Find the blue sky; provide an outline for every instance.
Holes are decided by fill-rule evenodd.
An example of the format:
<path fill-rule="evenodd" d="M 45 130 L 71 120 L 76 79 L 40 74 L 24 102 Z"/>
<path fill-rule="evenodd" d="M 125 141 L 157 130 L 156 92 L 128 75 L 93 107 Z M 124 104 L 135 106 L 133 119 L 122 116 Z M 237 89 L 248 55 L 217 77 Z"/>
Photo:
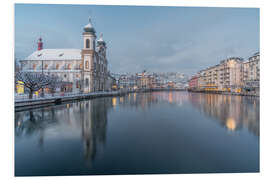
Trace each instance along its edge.
<path fill-rule="evenodd" d="M 110 6 L 76 5 L 53 5 L 31 4 L 15 4 L 15 57 L 21 59 L 29 55 L 37 49 L 37 41 L 40 36 L 43 38 L 44 48 L 83 48 L 82 37 L 83 28 L 88 22 L 89 15 L 91 15 L 93 24 L 99 37 L 101 32 L 108 46 L 107 55 L 111 72 L 140 72 L 145 69 L 152 72 L 182 72 L 190 75 L 206 67 L 217 64 L 222 60 L 230 56 L 236 56 L 247 58 L 259 50 L 259 8 L 215 8 L 193 7 L 174 7 Z"/>

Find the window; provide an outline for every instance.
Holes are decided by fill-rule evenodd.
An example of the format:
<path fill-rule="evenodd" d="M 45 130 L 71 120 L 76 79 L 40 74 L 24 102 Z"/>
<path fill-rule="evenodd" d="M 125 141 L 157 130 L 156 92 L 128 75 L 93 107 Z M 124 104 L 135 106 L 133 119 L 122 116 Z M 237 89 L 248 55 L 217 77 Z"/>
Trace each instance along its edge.
<path fill-rule="evenodd" d="M 88 39 L 86 39 L 86 48 L 89 48 L 90 46 L 90 40 Z"/>
<path fill-rule="evenodd" d="M 33 64 L 33 70 L 37 69 L 36 68 L 36 64 Z"/>
<path fill-rule="evenodd" d="M 76 84 L 76 88 L 79 88 L 79 81 L 77 81 Z"/>
<path fill-rule="evenodd" d="M 80 64 L 79 67 L 79 69 L 82 69 L 82 64 Z"/>
<path fill-rule="evenodd" d="M 58 71 L 59 67 L 59 64 L 56 64 L 56 68 Z"/>
<path fill-rule="evenodd" d="M 86 86 L 90 85 L 89 84 L 89 79 L 87 77 L 85 81 Z"/>
<path fill-rule="evenodd" d="M 86 69 L 89 69 L 89 62 L 87 61 L 86 60 L 85 65 Z"/>
<path fill-rule="evenodd" d="M 67 69 L 70 70 L 71 68 L 71 64 L 68 64 Z"/>
<path fill-rule="evenodd" d="M 64 74 L 64 78 L 68 77 L 66 76 L 68 75 Z"/>
<path fill-rule="evenodd" d="M 48 67 L 48 64 L 45 64 L 44 70 L 45 69 L 49 68 Z"/>

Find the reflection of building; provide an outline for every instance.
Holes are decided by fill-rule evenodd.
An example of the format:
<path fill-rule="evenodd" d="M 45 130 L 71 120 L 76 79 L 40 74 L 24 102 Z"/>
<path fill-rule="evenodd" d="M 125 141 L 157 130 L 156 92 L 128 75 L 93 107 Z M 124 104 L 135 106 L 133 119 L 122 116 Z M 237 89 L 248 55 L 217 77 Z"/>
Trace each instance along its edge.
<path fill-rule="evenodd" d="M 29 111 L 15 112 L 15 136 L 22 136 L 26 134 L 31 135 L 41 134 L 43 139 L 43 136 L 49 136 L 52 134 L 45 131 L 50 131 L 51 127 L 58 132 L 62 135 L 68 134 L 73 136 L 81 134 L 83 143 L 84 151 L 85 158 L 91 161 L 95 156 L 97 152 L 97 148 L 101 145 L 105 143 L 106 139 L 107 119 L 108 110 L 112 107 L 112 103 L 110 98 L 100 98 L 87 101 L 83 101 L 69 104 L 65 104 L 57 106 L 45 108 L 33 111 L 27 112 Z M 81 133 L 73 133 L 75 132 L 79 132 Z"/>
<path fill-rule="evenodd" d="M 219 121 L 221 125 L 231 131 L 239 130 L 243 127 L 245 127 L 251 131 L 254 135 L 259 136 L 259 99 L 254 97 L 231 96 L 223 95 L 211 94 L 207 94 L 189 93 L 189 98 L 192 105 L 207 115 L 212 117 Z"/>
<path fill-rule="evenodd" d="M 97 47 L 96 44 L 96 37 L 95 30 L 91 23 L 89 18 L 89 23 L 84 27 L 83 38 L 83 49 L 43 49 L 43 43 L 41 38 L 39 39 L 37 52 L 36 51 L 26 58 L 20 61 L 21 63 L 21 67 L 23 72 L 35 72 L 51 74 L 57 75 L 59 77 L 65 82 L 69 82 L 67 87 L 63 88 L 64 91 L 83 92 L 88 92 L 111 89 L 111 85 L 107 85 L 108 75 L 108 63 L 106 55 L 106 51 L 107 47 L 105 42 L 102 36 L 97 40 Z"/>

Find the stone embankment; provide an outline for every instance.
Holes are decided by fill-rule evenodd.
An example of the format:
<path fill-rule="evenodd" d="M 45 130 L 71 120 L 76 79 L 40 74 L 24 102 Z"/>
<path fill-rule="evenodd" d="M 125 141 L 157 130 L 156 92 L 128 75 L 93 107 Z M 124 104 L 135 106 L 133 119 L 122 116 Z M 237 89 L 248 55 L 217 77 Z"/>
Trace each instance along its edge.
<path fill-rule="evenodd" d="M 15 111 L 18 111 L 31 109 L 44 107 L 53 105 L 60 104 L 64 102 L 74 101 L 76 100 L 91 99 L 99 97 L 119 96 L 120 96 L 124 95 L 128 93 L 132 93 L 134 91 L 113 91 L 111 92 L 95 92 L 91 93 L 75 94 L 62 96 L 48 97 L 44 98 L 28 99 L 16 99 L 15 97 Z"/>
<path fill-rule="evenodd" d="M 232 92 L 216 91 L 211 91 L 195 90 L 188 90 L 189 92 L 202 93 L 211 94 L 215 94 L 230 95 L 245 96 L 246 96 L 260 97 L 261 96 L 257 93 L 251 92 L 242 92 L 240 93 Z"/>
<path fill-rule="evenodd" d="M 66 102 L 70 102 L 79 100 L 90 99 L 101 97 L 118 96 L 122 96 L 127 94 L 130 93 L 138 92 L 138 93 L 158 91 L 184 91 L 184 89 L 140 89 L 136 90 L 128 90 L 105 92 L 100 92 L 84 93 L 70 94 L 59 96 L 61 95 L 59 95 L 52 97 L 37 98 L 31 99 L 26 98 L 22 99 L 17 97 L 17 99 L 15 96 L 15 111 L 20 111 L 32 109 L 37 108 L 47 107 L 48 106 L 60 104 Z"/>

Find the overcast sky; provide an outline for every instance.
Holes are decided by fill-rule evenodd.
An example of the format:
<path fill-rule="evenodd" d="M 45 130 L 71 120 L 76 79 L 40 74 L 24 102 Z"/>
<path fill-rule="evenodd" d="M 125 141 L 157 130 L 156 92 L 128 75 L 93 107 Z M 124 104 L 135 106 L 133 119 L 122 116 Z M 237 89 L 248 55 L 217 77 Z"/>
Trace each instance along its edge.
<path fill-rule="evenodd" d="M 108 43 L 107 56 L 109 63 L 109 68 L 111 72 L 140 72 L 145 69 L 152 72 L 182 72 L 190 75 L 208 66 L 216 65 L 222 60 L 230 56 L 236 56 L 247 58 L 259 50 L 259 9 L 255 8 L 222 8 L 178 7 L 150 7 L 128 6 L 104 6 L 82 5 L 35 5 L 17 4 L 15 7 L 15 55 L 19 60 L 29 55 L 37 49 L 37 41 L 39 37 L 43 37 L 44 48 L 77 48 L 79 49 L 83 47 L 82 36 L 83 28 L 88 22 L 89 15 L 91 15 L 93 24 L 96 30 L 98 36 L 103 32 L 103 39 Z"/>

